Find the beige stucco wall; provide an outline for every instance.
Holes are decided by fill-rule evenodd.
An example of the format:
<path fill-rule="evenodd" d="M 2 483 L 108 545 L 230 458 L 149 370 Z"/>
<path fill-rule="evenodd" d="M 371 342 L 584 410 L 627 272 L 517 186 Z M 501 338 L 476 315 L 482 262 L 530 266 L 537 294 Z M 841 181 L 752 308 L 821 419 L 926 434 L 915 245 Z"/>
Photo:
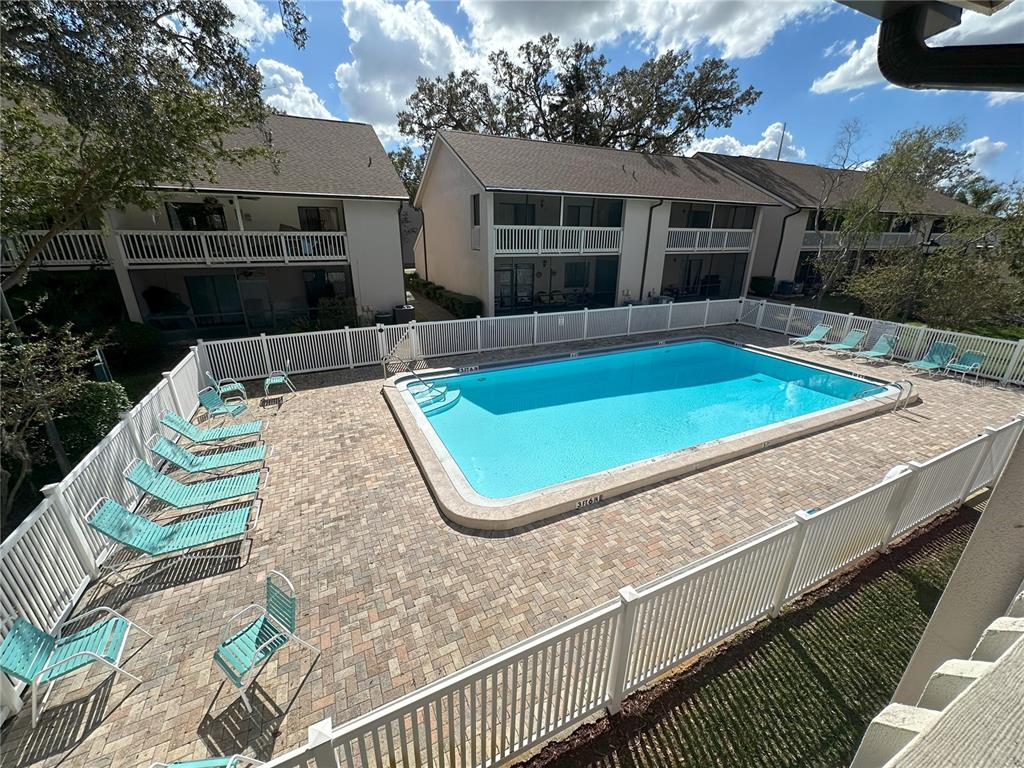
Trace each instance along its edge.
<path fill-rule="evenodd" d="M 346 222 L 351 265 L 357 303 L 359 307 L 371 307 L 376 310 L 387 310 L 398 304 L 404 304 L 404 290 L 400 231 L 398 213 L 400 205 L 399 201 L 357 200 L 345 200 Z"/>
<path fill-rule="evenodd" d="M 638 302 L 644 294 L 640 284 L 643 266 L 648 214 L 652 206 L 658 203 L 658 199 L 626 199 L 623 216 L 622 255 L 620 260 L 618 286 L 616 305 L 622 304 L 626 299 Z M 652 220 L 652 232 L 648 257 L 647 274 L 644 280 L 647 288 L 653 290 L 653 286 L 660 287 L 661 275 L 667 231 L 667 219 L 671 206 L 667 202 L 654 211 L 656 216 L 664 210 L 665 220 L 664 230 L 660 239 L 656 239 Z M 660 252 L 660 257 L 655 256 L 656 265 L 651 264 L 651 255 Z"/>
<path fill-rule="evenodd" d="M 489 314 L 493 311 L 493 275 L 488 254 L 492 207 L 491 197 L 443 142 L 438 140 L 434 146 L 428 176 L 424 181 L 420 199 L 425 221 L 425 243 L 422 237 L 416 246 L 416 268 L 419 275 L 451 290 L 481 298 Z M 471 194 L 481 194 L 480 250 L 471 249 Z M 426 263 L 424 263 L 424 244 L 426 252 Z"/>

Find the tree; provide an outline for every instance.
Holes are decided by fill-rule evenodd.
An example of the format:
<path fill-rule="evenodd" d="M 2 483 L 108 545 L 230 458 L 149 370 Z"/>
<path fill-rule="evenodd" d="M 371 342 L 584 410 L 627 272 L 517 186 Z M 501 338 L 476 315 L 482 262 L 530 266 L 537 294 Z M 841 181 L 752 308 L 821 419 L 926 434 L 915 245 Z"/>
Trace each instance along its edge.
<path fill-rule="evenodd" d="M 1012 202 L 1012 192 L 999 183 L 979 174 L 969 180 L 954 193 L 956 199 L 985 213 L 996 216 L 1005 212 L 1010 206 Z"/>
<path fill-rule="evenodd" d="M 844 292 L 863 302 L 869 315 L 878 319 L 898 321 L 906 320 L 917 307 L 922 276 L 923 254 L 919 248 L 905 248 L 882 253 L 874 263 L 852 275 L 844 286 Z"/>
<path fill-rule="evenodd" d="M 1 233 L 10 235 L 41 227 L 46 233 L 33 243 L 1 286 L 6 289 L 21 282 L 31 263 L 54 237 L 84 221 L 101 221 L 104 209 L 132 204 L 147 208 L 158 204 L 157 184 L 188 185 L 201 178 L 215 178 L 219 162 L 242 162 L 257 156 L 270 156 L 271 138 L 263 125 L 269 110 L 261 99 L 261 78 L 244 45 L 230 32 L 236 19 L 222 0 L 147 0 L 85 3 L 72 0 L 6 0 L 0 7 L 0 65 L 5 75 L 0 81 L 0 193 L 3 199 Z M 285 24 L 296 46 L 306 43 L 305 19 L 295 0 L 280 0 Z M 226 138 L 242 131 L 237 140 Z"/>
<path fill-rule="evenodd" d="M 439 129 L 485 132 L 496 135 L 579 143 L 655 153 L 678 154 L 712 127 L 730 127 L 733 118 L 754 104 L 761 94 L 754 87 L 740 87 L 737 70 L 720 58 L 709 57 L 692 67 L 689 51 L 670 51 L 644 62 L 637 67 L 608 72 L 606 57 L 595 54 L 594 45 L 579 41 L 560 47 L 558 38 L 548 34 L 522 45 L 515 56 L 501 49 L 489 55 L 490 79 L 468 70 L 432 79 L 418 78 L 416 91 L 407 99 L 407 109 L 397 114 L 401 133 L 416 139 L 425 148 Z"/>
<path fill-rule="evenodd" d="M 415 199 L 424 168 L 426 157 L 424 152 L 417 153 L 410 145 L 406 144 L 397 150 L 389 151 L 388 154 L 394 165 L 400 177 L 405 185 L 411 201 Z"/>
<path fill-rule="evenodd" d="M 21 336 L 10 321 L 4 320 L 0 326 L 0 364 L 7 382 L 18 382 L 18 386 L 6 386 L 0 405 L 0 447 L 3 457 L 0 480 L 3 498 L 2 511 L 4 519 L 11 512 L 20 489 L 33 467 L 34 459 L 42 451 L 37 444 L 39 433 L 51 410 L 56 417 L 64 416 L 65 409 L 77 396 L 87 380 L 86 365 L 92 359 L 91 338 L 73 330 L 70 324 L 54 329 L 42 328 Z"/>

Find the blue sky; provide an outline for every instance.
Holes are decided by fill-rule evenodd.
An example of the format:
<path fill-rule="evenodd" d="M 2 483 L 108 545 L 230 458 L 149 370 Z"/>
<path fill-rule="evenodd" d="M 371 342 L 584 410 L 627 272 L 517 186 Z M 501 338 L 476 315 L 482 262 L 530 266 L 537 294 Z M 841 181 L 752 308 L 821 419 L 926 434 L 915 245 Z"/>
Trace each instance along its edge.
<path fill-rule="evenodd" d="M 878 155 L 895 131 L 918 124 L 964 120 L 965 140 L 975 151 L 978 170 L 1002 181 L 1024 178 L 1024 94 L 910 91 L 884 84 L 875 64 L 876 23 L 867 17 L 825 0 L 731 0 L 715 2 L 646 2 L 642 0 L 587 0 L 555 2 L 524 0 L 465 0 L 446 2 L 367 0 L 308 0 L 303 6 L 310 18 L 308 47 L 298 52 L 282 33 L 276 2 L 262 4 L 257 0 L 227 0 L 238 17 L 237 33 L 249 42 L 251 53 L 264 75 L 266 100 L 287 113 L 364 121 L 373 124 L 389 149 L 401 142 L 394 118 L 419 76 L 432 77 L 456 69 L 479 67 L 494 47 L 512 48 L 549 30 L 566 40 L 576 37 L 596 42 L 613 67 L 631 65 L 667 48 L 690 48 L 696 60 L 718 54 L 738 68 L 741 81 L 764 91 L 757 104 L 728 128 L 714 128 L 691 149 L 774 157 L 786 122 L 782 158 L 826 163 L 841 121 L 857 117 L 865 130 L 857 155 L 867 161 Z M 937 41 L 949 44 L 1024 41 L 1024 4 L 1021 0 L 989 17 L 965 12 L 961 26 L 947 32 Z"/>

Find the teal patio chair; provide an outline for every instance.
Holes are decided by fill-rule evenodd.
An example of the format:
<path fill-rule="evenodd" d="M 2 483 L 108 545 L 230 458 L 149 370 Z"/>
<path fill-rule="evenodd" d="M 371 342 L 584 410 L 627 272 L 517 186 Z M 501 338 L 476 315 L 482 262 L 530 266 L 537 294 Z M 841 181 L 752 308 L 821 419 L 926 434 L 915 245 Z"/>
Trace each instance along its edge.
<path fill-rule="evenodd" d="M 262 444 L 200 455 L 191 452 L 160 435 L 153 434 L 147 443 L 147 447 L 157 456 L 190 473 L 211 473 L 218 470 L 258 462 L 262 463 L 269 457 L 266 446 Z"/>
<path fill-rule="evenodd" d="M 182 436 L 197 444 L 204 444 L 215 443 L 245 437 L 258 436 L 263 426 L 262 421 L 252 421 L 209 428 L 198 427 L 175 412 L 167 410 L 160 414 L 160 423 Z"/>
<path fill-rule="evenodd" d="M 952 375 L 960 375 L 965 380 L 967 376 L 973 373 L 975 383 L 978 383 L 981 367 L 985 359 L 985 354 L 974 351 L 967 351 L 959 356 L 956 362 L 950 362 L 945 366 L 947 371 Z"/>
<path fill-rule="evenodd" d="M 940 373 L 955 356 L 956 350 L 953 344 L 941 342 L 933 342 L 925 356 L 920 359 L 906 363 L 903 367 L 908 370 L 928 373 L 934 375 Z"/>
<path fill-rule="evenodd" d="M 251 766 L 262 766 L 266 764 L 261 761 L 239 754 L 229 756 L 205 758 L 190 760 L 181 760 L 170 763 L 154 762 L 150 768 L 247 768 Z"/>
<path fill-rule="evenodd" d="M 214 654 L 214 661 L 234 686 L 238 688 L 246 708 L 253 711 L 247 694 L 247 688 L 276 651 L 293 639 L 319 657 L 321 651 L 295 634 L 297 602 L 293 585 L 284 575 L 276 571 L 271 571 L 266 580 L 266 594 L 265 605 L 252 604 L 240 610 L 229 619 L 220 644 Z M 253 613 L 256 617 L 240 629 L 234 629 L 242 618 Z"/>
<path fill-rule="evenodd" d="M 223 416 L 229 416 L 233 418 L 237 418 L 249 409 L 246 403 L 241 397 L 230 397 L 226 399 L 222 398 L 211 386 L 200 391 L 197 396 L 200 403 L 205 409 L 210 417 Z"/>
<path fill-rule="evenodd" d="M 210 371 L 206 371 L 205 376 L 210 383 L 212 388 L 222 397 L 233 392 L 239 393 L 239 396 L 244 399 L 247 395 L 244 385 L 232 378 L 228 378 L 216 379 Z"/>
<path fill-rule="evenodd" d="M 284 369 L 271 371 L 270 375 L 264 380 L 264 392 L 265 398 L 270 398 L 269 391 L 271 386 L 286 386 L 293 394 L 297 391 L 290 379 L 290 359 L 286 359 Z"/>
<path fill-rule="evenodd" d="M 154 576 L 174 563 L 177 557 L 192 559 L 226 559 L 229 555 L 202 555 L 201 550 L 230 541 L 244 539 L 257 524 L 261 507 L 260 500 L 249 506 L 217 511 L 206 511 L 188 519 L 161 524 L 129 510 L 119 503 L 109 498 L 100 498 L 86 515 L 86 522 L 90 527 L 129 550 L 161 564 L 149 577 Z M 122 569 L 133 561 L 127 560 L 117 567 L 104 565 L 110 573 L 119 576 Z"/>
<path fill-rule="evenodd" d="M 881 334 L 871 349 L 857 352 L 853 354 L 853 359 L 868 360 L 882 359 L 893 356 L 896 346 L 896 339 L 894 335 L 888 334 Z"/>
<path fill-rule="evenodd" d="M 145 493 L 177 509 L 207 505 L 256 494 L 265 486 L 266 478 L 261 481 L 260 476 L 265 473 L 269 476 L 269 468 L 264 466 L 259 470 L 186 484 L 180 482 L 162 473 L 138 459 L 134 459 L 125 469 L 124 474 L 126 479 Z"/>
<path fill-rule="evenodd" d="M 54 682 L 58 679 L 92 663 L 98 663 L 141 683 L 140 678 L 122 669 L 121 659 L 128 637 L 129 628 L 133 627 L 149 637 L 153 636 L 140 626 L 109 608 L 99 607 L 60 624 L 52 634 L 45 632 L 23 618 L 17 617 L 0 645 L 0 670 L 31 686 L 32 712 L 32 727 L 36 727 L 41 706 L 45 706 Z M 99 613 L 106 613 L 109 617 L 70 634 L 64 634 L 67 626 Z M 38 690 L 41 685 L 48 685 L 41 704 L 38 698 Z"/>
<path fill-rule="evenodd" d="M 836 343 L 825 344 L 822 348 L 827 351 L 831 351 L 839 355 L 845 353 L 849 354 L 855 352 L 862 343 L 867 334 L 866 330 L 855 329 L 848 332 L 844 339 L 840 342 Z"/>
<path fill-rule="evenodd" d="M 828 334 L 831 330 L 831 326 L 819 323 L 814 327 L 810 333 L 804 336 L 791 339 L 789 341 L 789 346 L 808 346 L 817 345 L 824 341 Z"/>

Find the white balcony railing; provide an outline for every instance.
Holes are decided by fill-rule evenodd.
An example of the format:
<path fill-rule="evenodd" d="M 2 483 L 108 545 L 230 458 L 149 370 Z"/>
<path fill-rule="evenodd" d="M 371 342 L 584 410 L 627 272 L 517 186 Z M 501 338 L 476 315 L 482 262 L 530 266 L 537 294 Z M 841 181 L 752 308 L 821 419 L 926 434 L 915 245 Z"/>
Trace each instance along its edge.
<path fill-rule="evenodd" d="M 748 229 L 715 229 L 693 228 L 669 228 L 665 250 L 672 251 L 716 251 L 749 250 L 753 239 L 753 231 Z"/>
<path fill-rule="evenodd" d="M 97 230 L 73 230 L 59 234 L 46 244 L 33 264 L 34 267 L 58 268 L 63 267 L 85 267 L 97 265 L 104 265 L 108 263 L 101 232 Z M 0 262 L 4 269 L 12 269 L 18 264 L 28 250 L 33 246 L 45 235 L 45 231 L 35 230 L 3 238 L 0 250 Z"/>
<path fill-rule="evenodd" d="M 346 261 L 348 257 L 347 234 L 343 232 L 259 232 L 223 231 L 219 232 L 173 231 L 122 231 L 117 233 L 121 240 L 129 266 L 182 264 L 268 264 Z"/>
<path fill-rule="evenodd" d="M 863 247 L 870 249 L 903 247 L 918 244 L 920 240 L 920 234 L 916 232 L 887 232 L 868 237 Z M 828 248 L 840 247 L 839 232 L 821 232 L 821 240 L 823 247 Z M 805 248 L 817 248 L 819 241 L 818 233 L 812 231 L 804 232 L 802 244 Z"/>
<path fill-rule="evenodd" d="M 493 229 L 496 254 L 621 254 L 622 229 L 618 227 L 580 227 L 513 225 L 496 225 Z"/>

